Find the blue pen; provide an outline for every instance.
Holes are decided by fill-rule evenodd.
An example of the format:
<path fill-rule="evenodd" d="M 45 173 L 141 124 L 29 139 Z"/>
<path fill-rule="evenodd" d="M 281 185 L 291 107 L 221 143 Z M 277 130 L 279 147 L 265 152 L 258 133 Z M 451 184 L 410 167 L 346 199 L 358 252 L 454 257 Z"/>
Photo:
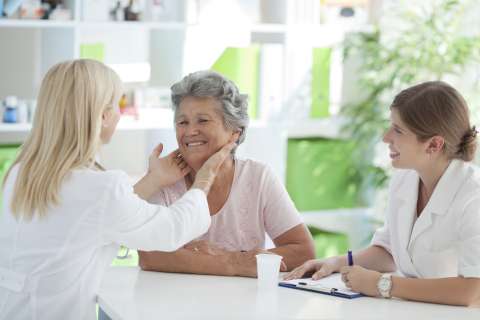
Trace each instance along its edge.
<path fill-rule="evenodd" d="M 348 266 L 353 266 L 354 262 L 353 264 L 353 258 L 352 251 L 350 250 L 348 250 L 347 259 L 348 257 Z"/>

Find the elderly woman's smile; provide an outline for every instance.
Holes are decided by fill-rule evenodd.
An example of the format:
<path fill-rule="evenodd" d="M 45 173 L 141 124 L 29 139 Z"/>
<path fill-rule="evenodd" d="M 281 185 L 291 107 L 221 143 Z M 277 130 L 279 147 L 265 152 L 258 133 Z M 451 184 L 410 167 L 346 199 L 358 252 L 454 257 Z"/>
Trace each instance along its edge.
<path fill-rule="evenodd" d="M 233 130 L 226 128 L 221 113 L 222 103 L 216 99 L 209 97 L 186 97 L 181 100 L 175 120 L 176 136 L 180 151 L 189 165 L 194 169 L 201 166 L 208 158 L 226 144 L 234 133 Z"/>

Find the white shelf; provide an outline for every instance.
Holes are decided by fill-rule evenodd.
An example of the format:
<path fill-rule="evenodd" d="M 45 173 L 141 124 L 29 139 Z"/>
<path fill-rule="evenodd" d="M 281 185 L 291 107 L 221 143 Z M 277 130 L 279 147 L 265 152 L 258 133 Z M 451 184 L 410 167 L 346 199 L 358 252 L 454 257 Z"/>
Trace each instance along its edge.
<path fill-rule="evenodd" d="M 373 233 L 376 227 L 373 220 L 373 208 L 346 208 L 344 209 L 338 209 L 311 211 L 305 211 L 300 213 L 305 224 L 328 232 L 342 233 L 348 236 L 349 245 L 351 249 L 361 249 L 368 245 L 370 240 L 369 235 Z"/>
<path fill-rule="evenodd" d="M 284 24 L 256 24 L 251 27 L 251 32 L 256 33 L 282 33 L 286 32 L 287 28 L 288 27 Z"/>
<path fill-rule="evenodd" d="M 27 19 L 0 19 L 0 27 L 9 28 L 73 28 L 77 27 L 82 28 L 123 28 L 138 27 L 155 30 L 157 29 L 162 30 L 181 30 L 187 27 L 186 23 L 176 22 L 159 22 L 137 21 L 107 21 L 103 22 L 89 21 L 72 21 L 39 20 Z"/>
<path fill-rule="evenodd" d="M 69 21 L 44 20 L 22 19 L 0 19 L 0 27 L 21 28 L 72 28 L 76 26 L 76 22 L 71 20 Z"/>
<path fill-rule="evenodd" d="M 183 30 L 188 26 L 184 23 L 178 22 L 159 22 L 137 21 L 107 21 L 103 22 L 87 21 L 81 21 L 76 24 L 81 28 L 128 28 L 135 27 L 148 29 L 153 30 Z"/>
<path fill-rule="evenodd" d="M 12 123 L 14 124 L 6 123 L 0 123 L 0 133 L 11 133 L 22 132 L 26 132 L 30 131 L 31 128 L 31 124 L 29 123 L 22 124 Z"/>
<path fill-rule="evenodd" d="M 345 120 L 340 117 L 336 116 L 334 117 L 325 118 L 317 119 L 304 119 L 295 121 L 288 123 L 287 127 L 288 137 L 291 138 L 325 138 L 342 139 L 346 137 L 342 133 L 342 127 Z"/>

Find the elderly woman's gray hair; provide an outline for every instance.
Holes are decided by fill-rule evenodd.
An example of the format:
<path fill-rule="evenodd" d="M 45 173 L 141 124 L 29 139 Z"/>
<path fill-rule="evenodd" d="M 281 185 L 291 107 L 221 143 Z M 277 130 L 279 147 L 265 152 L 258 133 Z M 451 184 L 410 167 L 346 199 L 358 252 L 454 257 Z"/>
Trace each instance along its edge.
<path fill-rule="evenodd" d="M 239 144 L 245 140 L 246 132 L 249 123 L 248 108 L 248 96 L 244 94 L 240 94 L 236 85 L 230 80 L 218 73 L 206 70 L 193 73 L 186 76 L 180 81 L 174 84 L 171 88 L 171 98 L 176 119 L 178 108 L 182 100 L 186 97 L 209 97 L 214 98 L 221 102 L 222 106 L 221 114 L 223 117 L 225 127 L 234 131 L 240 131 Z"/>

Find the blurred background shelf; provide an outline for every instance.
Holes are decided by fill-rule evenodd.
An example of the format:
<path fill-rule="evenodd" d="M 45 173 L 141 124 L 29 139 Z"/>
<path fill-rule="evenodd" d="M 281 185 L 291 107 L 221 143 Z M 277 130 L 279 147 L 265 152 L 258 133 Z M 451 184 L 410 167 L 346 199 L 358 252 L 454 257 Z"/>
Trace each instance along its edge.
<path fill-rule="evenodd" d="M 8 76 L 8 81 L 0 81 L 0 100 L 11 94 L 29 102 L 36 98 L 43 76 L 50 67 L 61 61 L 79 58 L 97 59 L 112 67 L 122 77 L 129 106 L 138 108 L 139 121 L 132 116 L 122 116 L 116 133 L 110 143 L 100 148 L 99 159 L 107 168 L 124 170 L 136 178 L 145 171 L 151 149 L 161 142 L 165 145 L 164 154 L 177 148 L 172 116 L 168 109 L 170 86 L 188 73 L 204 69 L 212 69 L 233 80 L 249 98 L 249 114 L 252 120 L 245 141 L 239 148 L 238 155 L 267 163 L 286 185 L 289 193 L 300 211 L 332 210 L 335 201 L 342 207 L 355 207 L 356 190 L 350 187 L 345 169 L 350 165 L 351 147 L 342 134 L 343 121 L 339 115 L 340 107 L 348 97 L 353 96 L 349 83 L 356 83 L 355 75 L 344 68 L 342 45 L 347 33 L 372 29 L 368 16 L 367 1 L 344 2 L 308 0 L 165 0 L 163 10 L 156 18 L 153 10 L 144 9 L 139 21 L 111 21 L 112 2 L 108 0 L 64 0 L 64 4 L 71 13 L 72 21 L 0 19 L 0 71 Z M 13 157 L 11 150 L 23 142 L 31 127 L 27 124 L 0 124 L 0 148 L 8 148 L 9 162 Z M 313 226 L 327 229 L 316 231 L 316 241 L 336 243 L 337 250 L 342 250 L 353 241 L 345 228 L 330 229 L 322 222 Z M 356 13 L 350 17 L 340 16 L 341 7 L 353 5 Z M 322 249 L 319 255 L 332 253 L 331 249 Z M 327 192 L 322 188 L 322 184 L 330 184 Z M 314 180 L 311 184 L 304 184 L 305 179 Z M 153 112 L 149 105 L 161 108 Z M 321 222 L 330 214 L 321 214 Z"/>
<path fill-rule="evenodd" d="M 0 28 L 73 28 L 77 25 L 77 21 L 63 21 L 41 20 L 15 19 L 0 19 Z"/>

